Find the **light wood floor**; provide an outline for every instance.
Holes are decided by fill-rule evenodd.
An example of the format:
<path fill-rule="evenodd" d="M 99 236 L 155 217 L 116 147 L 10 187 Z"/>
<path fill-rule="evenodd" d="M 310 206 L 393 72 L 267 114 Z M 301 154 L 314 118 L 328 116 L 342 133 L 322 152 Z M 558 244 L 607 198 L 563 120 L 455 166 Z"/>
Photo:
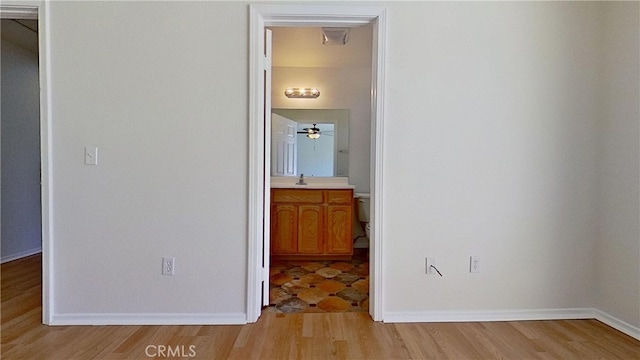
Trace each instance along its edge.
<path fill-rule="evenodd" d="M 1 359 L 147 359 L 145 348 L 150 355 L 158 355 L 158 345 L 169 347 L 175 355 L 204 359 L 463 359 L 640 359 L 640 342 L 595 320 L 537 321 L 509 322 L 385 324 L 373 322 L 366 313 L 300 314 L 263 314 L 257 323 L 238 326 L 41 326 L 41 298 L 40 255 L 2 264 L 1 327 Z"/>

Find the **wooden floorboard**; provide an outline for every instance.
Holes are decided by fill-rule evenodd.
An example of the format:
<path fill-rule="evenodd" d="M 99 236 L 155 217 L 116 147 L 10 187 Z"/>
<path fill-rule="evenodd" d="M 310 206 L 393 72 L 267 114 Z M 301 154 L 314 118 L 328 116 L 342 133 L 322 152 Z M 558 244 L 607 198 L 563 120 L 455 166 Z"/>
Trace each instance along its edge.
<path fill-rule="evenodd" d="M 46 326 L 41 324 L 41 257 L 37 255 L 1 265 L 1 359 L 147 359 L 146 348 L 150 345 L 162 345 L 179 352 L 177 358 L 213 359 L 494 359 L 640 359 L 640 342 L 596 320 L 522 321 L 512 322 L 426 323 L 385 324 L 373 322 L 367 313 L 310 313 L 290 314 L 264 313 L 256 324 L 224 326 Z"/>

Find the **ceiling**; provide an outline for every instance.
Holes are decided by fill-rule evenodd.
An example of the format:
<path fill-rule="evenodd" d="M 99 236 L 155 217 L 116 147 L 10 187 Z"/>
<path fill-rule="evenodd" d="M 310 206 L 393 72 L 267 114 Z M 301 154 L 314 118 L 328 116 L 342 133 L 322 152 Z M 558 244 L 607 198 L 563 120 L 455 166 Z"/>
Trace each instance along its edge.
<path fill-rule="evenodd" d="M 329 68 L 370 68 L 372 59 L 372 25 L 366 25 L 358 27 L 350 28 L 347 45 L 322 45 L 322 28 L 310 27 L 271 27 L 273 34 L 273 57 L 272 66 L 277 67 L 306 67 Z"/>

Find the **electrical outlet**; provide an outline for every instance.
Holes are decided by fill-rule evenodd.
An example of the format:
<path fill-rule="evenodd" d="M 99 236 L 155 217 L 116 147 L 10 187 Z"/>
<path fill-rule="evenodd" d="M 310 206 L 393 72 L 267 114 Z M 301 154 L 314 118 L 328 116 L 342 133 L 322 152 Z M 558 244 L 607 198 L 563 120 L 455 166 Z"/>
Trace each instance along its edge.
<path fill-rule="evenodd" d="M 470 273 L 480 273 L 480 257 L 478 256 L 470 256 Z"/>
<path fill-rule="evenodd" d="M 94 146 L 85 146 L 85 165 L 98 165 L 98 148 Z"/>
<path fill-rule="evenodd" d="M 162 274 L 165 275 L 175 275 L 175 257 L 163 257 L 162 260 Z"/>
<path fill-rule="evenodd" d="M 431 257 L 427 257 L 426 260 L 425 266 L 426 266 L 425 270 L 426 274 L 435 274 L 437 273 L 433 266 L 431 265 L 435 266 L 436 265 L 435 258 Z"/>

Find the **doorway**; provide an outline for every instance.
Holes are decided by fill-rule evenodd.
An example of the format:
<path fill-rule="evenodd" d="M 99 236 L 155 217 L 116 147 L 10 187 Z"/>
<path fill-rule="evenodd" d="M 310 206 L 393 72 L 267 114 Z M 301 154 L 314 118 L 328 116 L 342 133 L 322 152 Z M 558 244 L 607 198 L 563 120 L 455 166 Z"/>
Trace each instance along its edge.
<path fill-rule="evenodd" d="M 265 52 L 266 48 L 264 43 L 266 27 L 298 27 L 302 26 L 323 27 L 352 27 L 371 24 L 373 29 L 371 85 L 371 172 L 370 177 L 371 207 L 370 266 L 370 298 L 369 313 L 375 321 L 382 321 L 382 231 L 382 133 L 384 103 L 383 98 L 385 36 L 386 32 L 386 11 L 384 7 L 321 6 L 255 5 L 250 7 L 250 108 L 249 211 L 248 287 L 247 298 L 247 322 L 256 322 L 261 313 L 265 282 L 268 289 L 269 261 L 269 217 L 270 161 L 268 147 L 268 141 L 270 125 L 267 121 L 270 110 L 270 75 L 265 72 L 271 66 Z"/>
<path fill-rule="evenodd" d="M 44 9 L 45 3 L 30 5 L 0 5 L 0 19 L 25 20 L 20 26 L 29 25 L 28 21 L 36 20 L 37 28 L 38 76 L 39 90 L 38 98 L 39 104 L 39 114 L 40 176 L 40 196 L 41 202 L 40 215 L 42 263 L 42 322 L 49 325 L 52 321 L 50 311 L 52 298 L 51 293 L 50 280 L 52 276 L 51 245 L 51 217 L 52 199 L 50 190 L 52 186 L 51 179 L 51 144 L 50 137 L 51 119 L 49 105 L 48 59 L 47 26 L 47 15 Z"/>
<path fill-rule="evenodd" d="M 2 67 L 2 107 L 1 135 L 2 193 L 1 197 L 2 201 L 2 256 L 0 262 L 3 263 L 40 253 L 42 245 L 41 239 L 40 158 L 40 134 L 38 64 L 38 42 L 37 19 L 0 19 L 2 39 L 1 61 Z"/>

